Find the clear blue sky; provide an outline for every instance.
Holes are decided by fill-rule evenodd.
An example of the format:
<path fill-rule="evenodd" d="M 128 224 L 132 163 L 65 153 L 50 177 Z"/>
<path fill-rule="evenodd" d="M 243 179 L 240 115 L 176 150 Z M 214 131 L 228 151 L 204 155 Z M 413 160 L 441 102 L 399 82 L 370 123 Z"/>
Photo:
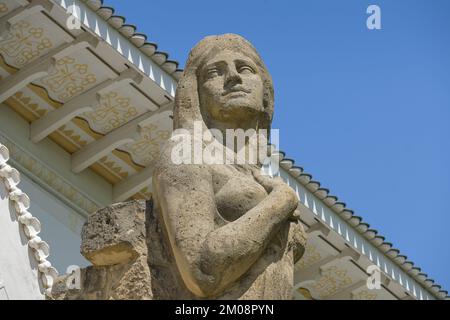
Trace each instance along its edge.
<path fill-rule="evenodd" d="M 205 35 L 233 32 L 242 35 L 253 43 L 267 64 L 275 85 L 275 114 L 273 128 L 279 128 L 281 148 L 318 181 L 352 209 L 426 273 L 445 289 L 450 290 L 450 251 L 449 247 L 450 209 L 450 6 L 449 0 L 398 0 L 394 1 L 332 0 L 284 1 L 280 0 L 238 1 L 190 1 L 106 0 L 105 4 L 113 7 L 141 32 L 147 34 L 149 41 L 158 43 L 159 50 L 169 52 L 170 59 L 177 60 L 183 66 L 190 49 Z M 366 27 L 366 9 L 372 3 L 381 7 L 382 30 L 369 31 Z"/>

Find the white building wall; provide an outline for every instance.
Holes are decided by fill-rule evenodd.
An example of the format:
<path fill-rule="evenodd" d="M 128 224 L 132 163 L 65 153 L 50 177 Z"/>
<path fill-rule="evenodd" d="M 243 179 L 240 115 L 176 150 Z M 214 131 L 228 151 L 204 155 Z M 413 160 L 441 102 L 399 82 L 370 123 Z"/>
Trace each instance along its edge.
<path fill-rule="evenodd" d="M 90 264 L 80 253 L 81 231 L 85 218 L 63 203 L 54 196 L 32 181 L 22 173 L 20 187 L 29 197 L 31 201 L 30 211 L 41 223 L 41 228 L 40 237 L 46 241 L 50 247 L 50 255 L 49 259 L 54 267 L 58 270 L 59 274 L 66 274 L 67 267 L 71 265 L 76 265 L 82 267 L 86 266 Z"/>
<path fill-rule="evenodd" d="M 28 240 L 20 224 L 16 213 L 8 197 L 8 193 L 0 178 L 0 281 L 0 299 L 12 300 L 17 299 L 43 299 L 43 290 L 39 283 L 38 278 L 37 262 L 33 256 L 33 251 L 28 246 Z"/>

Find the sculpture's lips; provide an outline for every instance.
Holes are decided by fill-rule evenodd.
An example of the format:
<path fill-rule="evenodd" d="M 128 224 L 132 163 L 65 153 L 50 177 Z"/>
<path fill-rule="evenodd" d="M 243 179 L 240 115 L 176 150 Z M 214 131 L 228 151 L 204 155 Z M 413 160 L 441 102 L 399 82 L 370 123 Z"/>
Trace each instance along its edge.
<path fill-rule="evenodd" d="M 222 93 L 223 96 L 234 94 L 240 94 L 242 95 L 250 93 L 250 90 L 242 88 L 238 88 L 240 89 L 234 89 L 228 90 Z"/>

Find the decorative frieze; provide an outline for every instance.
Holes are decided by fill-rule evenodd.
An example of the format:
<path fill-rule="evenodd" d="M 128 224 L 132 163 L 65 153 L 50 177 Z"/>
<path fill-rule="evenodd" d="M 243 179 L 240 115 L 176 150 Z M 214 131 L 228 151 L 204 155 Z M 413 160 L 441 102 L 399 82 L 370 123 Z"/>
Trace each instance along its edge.
<path fill-rule="evenodd" d="M 47 185 L 59 195 L 63 197 L 83 211 L 84 215 L 86 215 L 95 211 L 100 207 L 95 203 L 82 194 L 74 187 L 62 179 L 60 175 L 29 154 L 24 151 L 4 136 L 0 135 L 1 140 L 5 148 L 7 147 L 12 158 L 16 163 L 28 171 Z"/>

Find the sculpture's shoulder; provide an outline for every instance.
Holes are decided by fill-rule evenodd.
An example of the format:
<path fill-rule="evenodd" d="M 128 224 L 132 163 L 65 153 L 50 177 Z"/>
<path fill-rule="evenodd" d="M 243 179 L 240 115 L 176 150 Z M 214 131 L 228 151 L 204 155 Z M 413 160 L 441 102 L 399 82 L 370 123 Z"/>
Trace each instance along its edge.
<path fill-rule="evenodd" d="M 197 160 L 195 154 L 196 150 L 195 143 L 202 143 L 195 140 L 187 131 L 184 133 L 172 134 L 172 136 L 166 141 L 161 150 L 159 157 L 155 162 L 153 172 L 153 178 L 154 182 L 170 179 L 194 179 L 196 176 L 199 180 L 210 179 L 212 173 L 211 166 L 205 164 Z M 201 144 L 198 149 L 201 154 L 202 151 Z M 202 159 L 200 154 L 199 159 Z M 180 182 L 183 180 L 176 180 Z"/>

